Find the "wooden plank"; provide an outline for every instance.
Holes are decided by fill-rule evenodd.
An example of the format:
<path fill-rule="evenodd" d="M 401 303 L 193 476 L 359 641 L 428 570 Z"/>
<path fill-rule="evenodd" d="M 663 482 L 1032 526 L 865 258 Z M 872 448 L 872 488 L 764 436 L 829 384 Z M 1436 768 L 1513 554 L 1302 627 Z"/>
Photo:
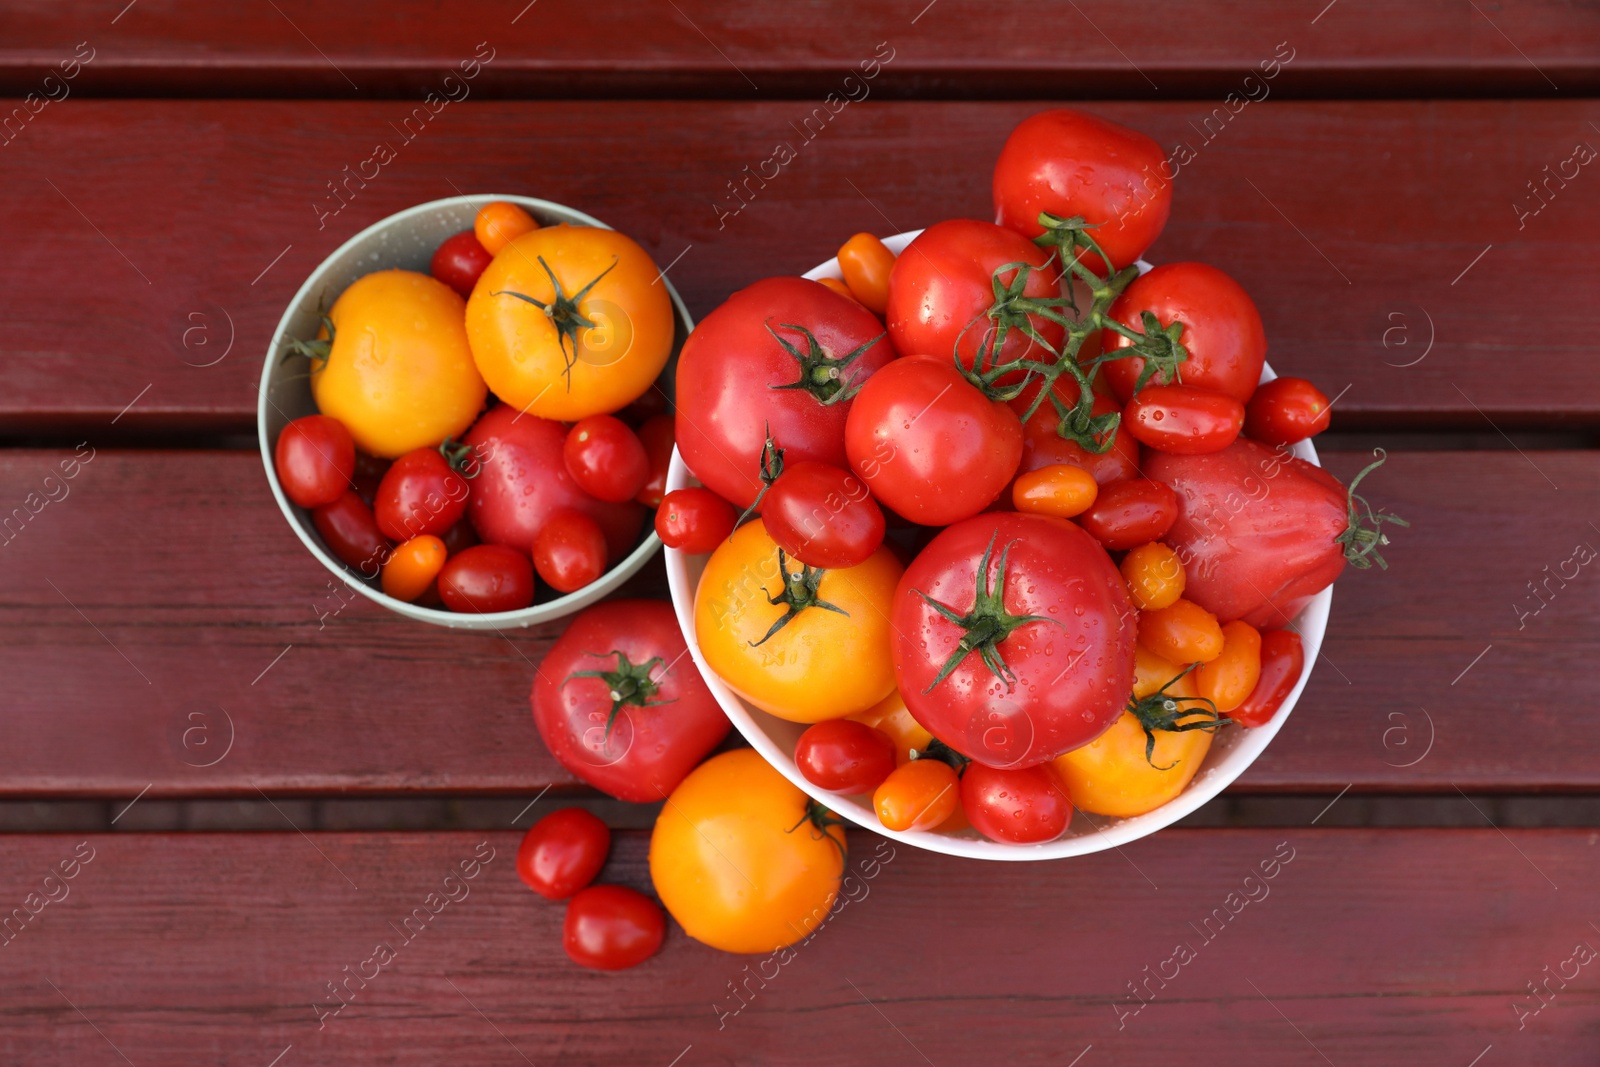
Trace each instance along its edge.
<path fill-rule="evenodd" d="M 0 794 L 65 796 L 202 795 L 357 792 L 516 792 L 572 782 L 544 752 L 526 706 L 535 666 L 560 624 L 505 636 L 455 633 L 401 619 L 362 599 L 320 620 L 342 602 L 271 503 L 254 453 L 137 451 L 102 450 L 0 550 L 0 677 L 6 678 L 7 735 L 0 752 Z M 1577 544 L 1600 547 L 1600 466 L 1593 453 L 1422 453 L 1396 453 L 1366 488 L 1371 499 L 1413 521 L 1388 550 L 1389 572 L 1347 572 L 1338 585 L 1323 660 L 1286 728 L 1236 787 L 1244 790 L 1505 791 L 1600 788 L 1600 729 L 1583 686 L 1600 649 L 1591 567 L 1572 561 Z M 0 500 L 10 508 L 41 491 L 63 453 L 11 450 L 0 454 Z M 665 597 L 660 564 L 651 564 L 630 589 Z M 1368 457 L 1337 452 L 1326 457 L 1330 469 L 1347 479 Z M 1547 607 L 1529 594 L 1536 581 Z"/>
<path fill-rule="evenodd" d="M 0 1050 L 9 1062 L 90 1064 L 130 1062 L 437 1064 L 467 1057 L 473 1063 L 713 1064 L 1016 1063 L 1151 1064 L 1450 1063 L 1534 1063 L 1588 1063 L 1600 999 L 1596 986 L 1591 900 L 1580 890 L 1595 877 L 1595 835 L 1589 831 L 1358 831 L 1351 830 L 1167 831 L 1120 851 L 1052 863 L 967 863 L 852 834 L 845 904 L 814 938 L 780 958 L 722 955 L 672 928 L 660 955 L 634 970 L 603 975 L 572 966 L 559 948 L 563 910 L 528 893 L 512 869 L 517 833 L 45 835 L 5 838 L 0 860 L 6 907 L 20 906 L 53 865 L 80 850 L 94 856 L 6 946 L 0 981 Z M 644 833 L 619 833 L 605 879 L 649 890 Z M 356 972 L 342 1008 L 328 986 Z M 380 942 L 394 953 L 385 966 L 368 963 Z M 445 876 L 481 856 L 472 879 Z"/>
<path fill-rule="evenodd" d="M 299 0 L 227 12 L 197 2 L 146 0 L 117 16 L 58 4 L 13 5 L 0 19 L 0 91 L 13 96 L 32 90 L 86 37 L 95 57 L 70 86 L 81 94 L 300 97 L 418 97 L 487 41 L 495 58 L 475 92 L 487 97 L 822 97 L 884 41 L 894 58 L 871 88 L 887 98 L 1060 96 L 1175 99 L 1183 95 L 1220 96 L 1285 41 L 1297 54 L 1282 91 L 1303 95 L 1495 95 L 1593 92 L 1600 66 L 1593 12 L 1567 0 L 1530 0 L 1478 9 L 1443 0 L 1395 4 L 1350 0 L 1334 5 L 1190 0 L 1163 6 L 1157 19 L 1146 9 L 1102 2 L 1062 7 L 956 0 L 873 9 L 834 0 L 729 7 L 704 0 L 665 5 L 639 0 L 608 5 L 604 18 L 575 0 L 455 3 L 444 18 L 437 0 L 398 0 L 380 20 Z M 979 26 L 985 47 L 971 48 Z"/>
<path fill-rule="evenodd" d="M 250 432 L 259 360 L 284 305 L 315 264 L 354 231 L 407 205 L 464 190 L 529 192 L 582 207 L 638 237 L 678 283 L 697 316 L 758 276 L 805 269 L 831 255 L 845 234 L 915 228 L 941 218 L 990 213 L 989 165 L 1010 126 L 1039 104 L 862 104 L 842 111 L 808 141 L 797 130 L 810 110 L 800 103 L 459 104 L 446 108 L 408 142 L 396 131 L 407 110 L 400 103 L 112 102 L 70 100 L 42 111 L 3 151 L 13 210 L 0 214 L 0 237 L 12 265 L 0 296 L 0 424 L 8 435 L 213 430 Z M 1301 104 L 1272 102 L 1247 108 L 1204 140 L 1209 104 L 1105 104 L 1096 109 L 1198 153 L 1178 174 L 1174 220 L 1151 254 L 1158 262 L 1202 257 L 1237 275 L 1261 304 L 1276 368 L 1318 379 L 1338 400 L 1339 425 L 1455 425 L 1481 430 L 1600 420 L 1600 369 L 1585 316 L 1591 294 L 1581 265 L 1600 238 L 1600 202 L 1575 179 L 1519 230 L 1515 205 L 1582 140 L 1599 144 L 1583 102 Z M 329 185 L 370 157 L 378 141 L 395 144 L 398 157 L 340 207 Z M 755 172 L 778 141 L 797 143 L 797 157 L 762 187 Z M 735 180 L 750 182 L 743 201 L 730 190 Z"/>

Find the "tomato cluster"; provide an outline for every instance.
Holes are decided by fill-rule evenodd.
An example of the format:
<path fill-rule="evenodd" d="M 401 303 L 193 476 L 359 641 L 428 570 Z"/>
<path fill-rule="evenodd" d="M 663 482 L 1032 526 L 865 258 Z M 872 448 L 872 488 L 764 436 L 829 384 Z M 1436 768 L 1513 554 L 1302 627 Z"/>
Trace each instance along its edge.
<path fill-rule="evenodd" d="M 528 608 L 542 587 L 562 595 L 593 583 L 637 543 L 647 510 L 660 505 L 674 440 L 673 419 L 648 401 L 674 341 L 672 304 L 647 253 L 624 235 L 591 226 L 541 226 L 518 205 L 496 201 L 478 211 L 474 228 L 446 239 L 431 258 L 431 276 L 404 270 L 377 271 L 353 282 L 328 310 L 316 339 L 291 342 L 290 351 L 309 358 L 312 393 L 320 413 L 292 421 L 276 442 L 275 465 L 284 492 L 295 505 L 310 510 L 313 524 L 334 556 L 397 599 L 466 614 Z"/>

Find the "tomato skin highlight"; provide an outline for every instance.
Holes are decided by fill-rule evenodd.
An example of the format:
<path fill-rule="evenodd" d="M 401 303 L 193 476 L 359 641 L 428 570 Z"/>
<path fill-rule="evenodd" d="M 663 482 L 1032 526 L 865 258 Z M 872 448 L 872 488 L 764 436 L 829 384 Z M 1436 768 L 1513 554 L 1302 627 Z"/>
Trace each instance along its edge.
<path fill-rule="evenodd" d="M 667 493 L 656 513 L 655 530 L 665 546 L 694 555 L 712 552 L 733 533 L 738 516 L 732 505 L 710 490 L 702 487 L 689 487 Z"/>
<path fill-rule="evenodd" d="M 371 508 L 352 491 L 346 490 L 336 501 L 312 510 L 313 524 L 334 556 L 367 578 L 377 577 L 392 546 L 379 529 Z"/>
<path fill-rule="evenodd" d="M 1245 407 L 1231 396 L 1182 385 L 1148 385 L 1126 405 L 1123 427 L 1144 445 L 1164 452 L 1180 454 L 1201 454 L 1219 451 L 1238 437 L 1245 420 Z"/>
<path fill-rule="evenodd" d="M 1065 832 L 1070 822 L 1072 807 L 1067 795 L 1047 763 L 1019 770 L 997 769 L 974 763 L 967 767 L 961 778 L 961 803 L 974 829 L 992 840 L 1019 844 L 1040 843 L 1053 840 Z"/>
<path fill-rule="evenodd" d="M 848 293 L 861 304 L 880 316 L 885 313 L 889 296 L 889 279 L 897 257 L 874 234 L 858 233 L 845 242 L 838 252 L 839 264 Z"/>
<path fill-rule="evenodd" d="M 583 808 L 570 807 L 557 810 L 543 817 L 528 830 L 519 846 L 516 857 L 516 868 L 521 879 L 531 890 L 550 900 L 567 899 L 592 882 L 604 865 L 610 846 L 610 831 L 604 821 Z"/>
<path fill-rule="evenodd" d="M 324 415 L 309 415 L 290 422 L 280 434 L 274 449 L 275 470 L 284 493 L 297 506 L 310 509 L 332 503 L 351 487 L 356 465 L 355 445 L 349 432 L 339 421 Z"/>
<path fill-rule="evenodd" d="M 1244 430 L 1246 436 L 1269 445 L 1287 445 L 1316 436 L 1328 428 L 1331 420 L 1330 401 L 1313 383 L 1301 378 L 1279 377 L 1258 387 L 1247 408 Z"/>
<path fill-rule="evenodd" d="M 761 513 L 770 537 L 790 555 L 810 565 L 827 568 L 850 567 L 864 563 L 882 543 L 886 526 L 882 512 L 861 480 L 848 470 L 812 462 L 788 463 L 762 499 Z"/>
<path fill-rule="evenodd" d="M 595 415 L 579 420 L 568 433 L 563 446 L 563 458 L 567 470 L 579 488 L 600 500 L 612 503 L 621 503 L 636 497 L 650 475 L 650 459 L 639 437 L 625 423 L 611 415 Z"/>
<path fill-rule="evenodd" d="M 617 885 L 594 885 L 581 890 L 568 902 L 563 935 L 563 948 L 575 963 L 596 970 L 620 970 L 637 966 L 657 953 L 665 936 L 665 919 L 660 905 L 635 890 Z"/>
<path fill-rule="evenodd" d="M 374 502 L 374 515 L 380 529 L 389 539 L 400 542 L 424 535 L 441 536 L 458 523 L 466 512 L 469 491 L 467 481 L 457 472 L 437 449 L 425 448 L 406 453 L 394 461 L 380 483 Z"/>
<path fill-rule="evenodd" d="M 813 724 L 803 732 L 797 742 L 794 756 L 797 767 L 807 780 L 820 788 L 833 792 L 852 795 L 871 792 L 881 784 L 896 767 L 896 749 L 894 741 L 885 733 L 852 719 L 836 719 Z"/>
<path fill-rule="evenodd" d="M 1088 471 L 1076 465 L 1060 464 L 1045 467 L 1019 475 L 1013 484 L 1012 500 L 1018 511 L 1068 518 L 1074 517 L 1091 507 L 1098 493 L 1098 485 Z"/>
<path fill-rule="evenodd" d="M 492 260 L 492 256 L 481 244 L 472 230 L 456 234 L 442 242 L 431 258 L 429 272 L 432 276 L 449 286 L 465 299 L 470 296 L 477 280 Z"/>
<path fill-rule="evenodd" d="M 1264 364 L 1267 342 L 1259 313 L 1246 291 L 1227 274 L 1206 264 L 1187 262 L 1160 265 L 1132 282 L 1110 309 L 1110 316 L 1139 333 L 1143 331 L 1142 312 L 1152 311 L 1164 328 L 1177 320 L 1185 324 L 1180 339 L 1189 356 L 1177 369 L 1181 384 L 1228 395 L 1242 404 L 1248 403 L 1257 387 Z M 1144 365 L 1143 357 L 1127 357 L 1104 364 L 1104 373 L 1119 399 L 1127 403 Z M 1105 350 L 1108 354 L 1131 346 L 1130 339 L 1106 330 Z M 1170 384 L 1161 373 L 1149 379 L 1151 384 Z"/>
<path fill-rule="evenodd" d="M 1168 486 L 1149 478 L 1135 478 L 1103 485 L 1093 505 L 1077 519 L 1080 525 L 1109 551 L 1122 551 L 1163 538 L 1179 516 L 1178 497 Z"/>
<path fill-rule="evenodd" d="M 447 560 L 437 579 L 439 593 L 446 607 L 460 613 L 481 614 L 523 609 L 532 604 L 534 595 L 533 567 L 526 556 L 502 545 L 484 544 L 469 548 Z"/>
<path fill-rule="evenodd" d="M 415 602 L 429 591 L 448 557 L 448 552 L 444 542 L 438 536 L 420 535 L 397 546 L 382 566 L 381 585 L 385 594 L 407 602 Z"/>
<path fill-rule="evenodd" d="M 1260 673 L 1256 686 L 1242 704 L 1227 714 L 1245 728 L 1263 726 L 1275 716 L 1300 678 L 1304 668 L 1304 649 L 1300 636 L 1291 629 L 1269 630 L 1260 637 Z"/>
<path fill-rule="evenodd" d="M 599 579 L 605 571 L 607 550 L 604 533 L 594 519 L 575 509 L 564 509 L 553 514 L 543 526 L 534 541 L 531 554 L 536 572 L 545 583 L 562 593 L 574 592 Z"/>
<path fill-rule="evenodd" d="M 895 769 L 874 791 L 873 806 L 885 828 L 896 831 L 919 831 L 936 829 L 955 813 L 961 797 L 960 781 L 955 771 L 942 760 L 928 758 L 913 760 Z"/>

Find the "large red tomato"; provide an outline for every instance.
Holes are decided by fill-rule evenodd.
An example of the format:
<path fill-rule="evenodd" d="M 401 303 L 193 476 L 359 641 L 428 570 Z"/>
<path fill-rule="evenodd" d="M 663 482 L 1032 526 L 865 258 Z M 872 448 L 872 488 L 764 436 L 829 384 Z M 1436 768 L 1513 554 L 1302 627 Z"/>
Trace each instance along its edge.
<path fill-rule="evenodd" d="M 670 603 L 656 600 L 615 600 L 600 603 L 577 614 L 540 663 L 530 697 L 535 723 L 549 750 L 564 767 L 590 784 L 622 800 L 645 803 L 663 799 L 726 735 L 731 725 L 685 650 L 685 641 Z"/>
<path fill-rule="evenodd" d="M 567 471 L 562 453 L 567 431 L 562 423 L 519 412 L 508 404 L 500 404 L 479 418 L 464 440 L 476 450 L 478 472 L 472 480 L 467 515 L 480 538 L 487 543 L 504 545 L 530 555 L 535 538 L 551 515 L 570 507 L 594 518 L 605 535 L 608 558 L 612 563 L 628 553 L 637 542 L 646 509 L 634 502 L 610 503 L 601 501 L 580 490 Z"/>
<path fill-rule="evenodd" d="M 1142 311 L 1152 311 L 1164 327 L 1180 320 L 1184 325 L 1180 340 L 1189 356 L 1177 369 L 1182 384 L 1222 393 L 1246 404 L 1257 387 L 1268 346 L 1259 313 L 1246 291 L 1228 275 L 1206 264 L 1187 262 L 1158 266 L 1131 283 L 1110 309 L 1110 316 L 1137 331 L 1143 332 Z M 1145 359 L 1134 355 L 1105 364 L 1104 373 L 1121 401 L 1130 400 Z M 1110 355 L 1131 345 L 1130 339 L 1106 329 L 1103 340 L 1105 351 Z M 1150 380 L 1161 384 L 1166 377 L 1158 372 Z"/>
<path fill-rule="evenodd" d="M 1175 171 L 1157 142 L 1141 133 L 1083 112 L 1063 107 L 1035 114 L 1017 125 L 1003 147 L 994 172 L 993 189 L 997 222 L 1031 239 L 1044 231 L 1037 218 L 1043 211 L 1064 219 L 1079 215 L 1096 228 L 1089 231 L 1118 269 L 1133 264 L 1159 235 L 1169 217 Z M 1091 268 L 1104 271 L 1098 257 L 1086 253 L 1082 261 Z"/>
<path fill-rule="evenodd" d="M 913 561 L 898 586 L 892 615 L 897 682 L 908 709 L 921 725 L 956 750 L 989 767 L 1032 767 L 1095 739 L 1121 715 L 1132 687 L 1136 624 L 1124 583 L 1107 554 L 1094 540 L 1068 520 L 1020 513 L 986 513 L 945 529 Z"/>
<path fill-rule="evenodd" d="M 698 324 L 680 353 L 677 374 L 676 440 L 685 462 L 702 483 L 740 508 L 752 504 L 761 489 L 761 456 L 768 434 L 791 462 L 807 460 L 845 467 L 844 428 L 854 392 L 895 355 L 878 320 L 866 308 L 818 283 L 797 277 L 776 277 L 759 281 L 736 293 Z"/>

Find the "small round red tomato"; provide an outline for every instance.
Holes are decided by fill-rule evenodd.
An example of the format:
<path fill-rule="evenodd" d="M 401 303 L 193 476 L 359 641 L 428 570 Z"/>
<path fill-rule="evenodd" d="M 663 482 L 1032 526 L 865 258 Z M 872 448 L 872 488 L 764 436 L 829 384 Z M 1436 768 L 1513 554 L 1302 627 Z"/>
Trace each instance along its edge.
<path fill-rule="evenodd" d="M 441 536 L 458 523 L 465 514 L 469 492 L 466 480 L 436 448 L 421 448 L 405 454 L 395 460 L 383 477 L 375 497 L 374 512 L 380 530 L 392 540 L 401 541 L 424 535 Z"/>
<path fill-rule="evenodd" d="M 478 240 L 474 231 L 467 230 L 446 239 L 435 252 L 430 262 L 430 274 L 452 288 L 464 298 L 469 297 L 478 278 L 493 258 Z"/>
<path fill-rule="evenodd" d="M 1263 632 L 1260 638 L 1260 674 L 1254 689 L 1241 705 L 1229 712 L 1228 716 L 1243 726 L 1254 727 L 1265 725 L 1278 711 L 1299 680 L 1304 668 L 1304 650 L 1300 636 L 1292 630 L 1282 629 Z"/>
<path fill-rule="evenodd" d="M 622 970 L 643 963 L 659 950 L 665 935 L 665 917 L 659 904 L 633 889 L 612 885 L 596 885 L 581 890 L 569 901 L 564 926 L 563 945 L 569 957 L 580 965 L 598 970 Z"/>
<path fill-rule="evenodd" d="M 732 534 L 739 515 L 730 504 L 711 490 L 700 487 L 689 487 L 667 493 L 656 513 L 655 526 L 658 536 L 667 547 L 695 555 L 711 552 Z"/>
<path fill-rule="evenodd" d="M 1110 309 L 1109 316 L 1137 332 L 1143 332 L 1142 312 L 1153 312 L 1163 327 L 1179 321 L 1184 327 L 1179 339 L 1189 355 L 1176 369 L 1182 384 L 1226 394 L 1243 404 L 1249 401 L 1258 384 L 1268 346 L 1259 313 L 1246 291 L 1227 274 L 1206 264 L 1187 262 L 1160 265 L 1132 282 Z M 1128 357 L 1105 363 L 1104 372 L 1119 399 L 1129 401 L 1144 364 L 1143 357 Z M 1110 356 L 1132 344 L 1130 339 L 1106 329 L 1103 344 Z M 1161 372 L 1150 379 L 1153 384 L 1171 384 Z"/>
<path fill-rule="evenodd" d="M 1007 404 L 989 399 L 963 376 L 949 357 L 917 355 L 897 359 L 868 380 L 856 397 L 845 428 L 845 445 L 851 466 L 879 501 L 902 517 L 922 525 L 944 526 L 979 513 L 998 497 L 1015 474 L 1022 452 L 1022 426 Z"/>
<path fill-rule="evenodd" d="M 802 733 L 795 747 L 795 764 L 810 783 L 831 792 L 851 795 L 872 792 L 895 770 L 897 759 L 896 744 L 885 732 L 850 719 L 833 719 L 813 724 Z"/>
<path fill-rule="evenodd" d="M 761 500 L 761 513 L 769 535 L 787 554 L 811 566 L 829 568 L 853 567 L 866 561 L 883 541 L 886 520 L 864 483 L 853 473 L 831 465 L 808 462 L 787 465 Z"/>
<path fill-rule="evenodd" d="M 974 763 L 967 766 L 961 780 L 961 801 L 971 825 L 987 838 L 1008 843 L 1038 843 L 1053 840 L 1066 831 L 1073 808 L 1047 763 L 1023 769 L 997 769 Z"/>
<path fill-rule="evenodd" d="M 333 554 L 343 562 L 368 578 L 377 577 L 392 546 L 379 529 L 374 519 L 372 509 L 352 491 L 347 490 L 333 502 L 314 509 L 312 516 L 314 525 Z"/>
<path fill-rule="evenodd" d="M 526 556 L 502 545 L 484 544 L 468 548 L 447 560 L 437 579 L 439 593 L 446 607 L 455 612 L 479 614 L 516 610 L 530 606 L 534 595 L 533 567 Z"/>
<path fill-rule="evenodd" d="M 530 889 L 551 900 L 566 899 L 590 884 L 599 873 L 606 860 L 610 845 L 610 832 L 605 822 L 585 809 L 570 807 L 557 810 L 542 818 L 529 829 L 518 848 L 516 866 L 519 876 Z"/>
<path fill-rule="evenodd" d="M 1162 538 L 1176 521 L 1178 514 L 1178 498 L 1169 486 L 1144 478 L 1134 478 L 1102 486 L 1093 505 L 1077 519 L 1078 523 L 1109 551 L 1123 551 Z"/>
<path fill-rule="evenodd" d="M 1245 406 L 1230 396 L 1186 385 L 1148 385 L 1129 401 L 1122 425 L 1142 444 L 1168 453 L 1194 455 L 1220 451 L 1237 438 L 1245 420 Z"/>
<path fill-rule="evenodd" d="M 1328 399 L 1313 383 L 1301 378 L 1280 377 L 1259 386 L 1246 409 L 1245 436 L 1269 445 L 1287 445 L 1315 436 L 1328 428 L 1332 416 Z"/>
<path fill-rule="evenodd" d="M 594 519 L 574 509 L 564 509 L 551 515 L 535 538 L 532 548 L 532 559 L 539 578 L 559 592 L 570 593 L 589 585 L 605 572 L 606 548 L 604 533 Z"/>
<path fill-rule="evenodd" d="M 280 434 L 275 447 L 275 467 L 280 485 L 293 503 L 304 508 L 314 508 L 333 503 L 350 487 L 355 470 L 356 458 L 353 438 L 343 424 L 328 416 L 310 415 L 290 422 Z"/>
<path fill-rule="evenodd" d="M 593 415 L 578 421 L 567 434 L 563 449 L 563 457 L 568 472 L 580 489 L 603 501 L 619 503 L 632 499 L 641 491 L 650 473 L 649 456 L 637 435 L 622 420 L 610 415 Z"/>
<path fill-rule="evenodd" d="M 657 414 L 649 417 L 640 425 L 637 434 L 648 458 L 649 472 L 644 484 L 634 498 L 637 502 L 651 509 L 659 507 L 666 492 L 667 477 L 674 445 L 674 418 L 667 414 Z"/>

